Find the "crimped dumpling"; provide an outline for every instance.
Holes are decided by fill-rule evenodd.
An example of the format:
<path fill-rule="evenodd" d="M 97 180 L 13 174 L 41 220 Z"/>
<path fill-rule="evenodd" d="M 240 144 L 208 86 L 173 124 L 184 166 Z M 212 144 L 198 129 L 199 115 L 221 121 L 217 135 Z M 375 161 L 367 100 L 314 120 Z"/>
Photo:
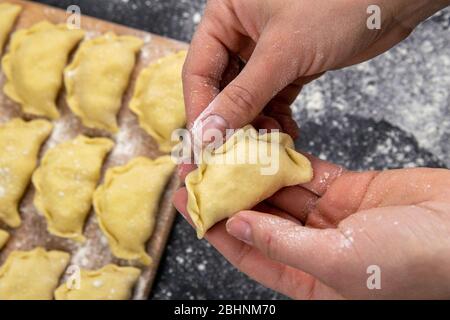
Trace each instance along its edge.
<path fill-rule="evenodd" d="M 2 54 L 2 50 L 4 46 L 10 32 L 13 27 L 16 20 L 22 9 L 21 6 L 13 4 L 7 3 L 0 3 L 0 55 Z"/>
<path fill-rule="evenodd" d="M 169 156 L 164 156 L 153 160 L 142 157 L 134 159 L 124 166 L 112 168 L 107 171 L 105 181 L 96 191 L 94 197 L 94 204 L 100 226 L 108 240 L 113 254 L 117 257 L 129 260 L 139 259 L 142 263 L 147 265 L 151 263 L 151 259 L 146 252 L 146 243 L 152 234 L 155 223 L 155 217 L 158 210 L 161 196 L 169 179 L 175 167 Z"/>
<path fill-rule="evenodd" d="M 52 124 L 45 120 L 35 120 L 27 122 L 21 119 L 16 118 L 0 126 L 0 219 L 11 227 L 18 227 L 21 223 L 20 216 L 18 210 L 19 203 L 25 192 L 37 163 L 38 154 L 42 144 L 48 137 L 52 130 Z"/>
<path fill-rule="evenodd" d="M 55 101 L 62 83 L 63 73 L 70 52 L 84 36 L 84 30 L 68 29 L 66 24 L 55 25 L 44 20 L 28 29 L 19 30 L 13 34 L 8 52 L 2 60 L 2 67 L 7 79 L 3 90 L 7 96 L 21 105 L 24 113 L 56 119 L 59 115 Z"/>
<path fill-rule="evenodd" d="M 176 129 L 184 127 L 186 121 L 184 105 L 181 74 L 184 61 L 186 57 L 186 51 L 180 51 L 180 52 L 166 56 L 151 64 L 145 69 L 140 74 L 137 81 L 134 94 L 130 104 L 130 109 L 138 116 L 140 125 L 144 130 L 154 138 L 159 145 L 160 150 L 164 152 L 170 152 L 175 143 L 171 141 L 172 132 Z"/>
<path fill-rule="evenodd" d="M 126 300 L 131 298 L 132 290 L 141 272 L 139 269 L 132 267 L 120 267 L 116 265 L 110 264 L 98 270 L 89 270 L 81 269 L 80 274 L 79 288 L 75 287 L 70 283 L 63 283 L 55 292 L 55 300 Z"/>
<path fill-rule="evenodd" d="M 111 140 L 104 138 L 90 138 L 83 136 L 79 136 L 73 140 L 62 143 L 47 151 L 43 158 L 39 167 L 33 175 L 32 180 L 36 190 L 34 201 L 35 206 L 46 218 L 48 231 L 55 235 L 80 241 L 84 241 L 83 230 L 84 222 L 90 210 L 93 193 L 100 177 L 102 164 L 106 155 L 112 148 L 114 144 Z"/>
<path fill-rule="evenodd" d="M 70 257 L 68 253 L 60 251 L 47 251 L 40 247 L 30 251 L 15 251 L 10 254 L 5 262 L 0 269 L 0 300 L 49 300 L 53 299 L 53 293 L 58 284 L 59 280 L 69 261 Z"/>
<path fill-rule="evenodd" d="M 118 131 L 116 116 L 121 106 L 122 96 L 128 85 L 130 75 L 134 67 L 137 53 L 143 44 L 141 39 L 131 36 L 117 36 L 111 32 L 102 36 L 83 42 L 75 55 L 73 62 L 65 69 L 64 76 L 67 93 L 67 102 L 72 111 L 81 118 L 82 123 L 87 127 L 97 128 L 113 132 Z"/>
<path fill-rule="evenodd" d="M 260 135 L 251 125 L 239 130 L 218 149 L 210 153 L 205 150 L 204 160 L 197 169 L 187 176 L 185 181 L 188 194 L 188 200 L 187 209 L 196 228 L 198 237 L 202 238 L 207 230 L 216 223 L 231 216 L 239 211 L 249 209 L 272 195 L 281 188 L 308 182 L 312 179 L 312 167 L 307 158 L 295 151 L 293 141 L 287 134 L 276 132 Z"/>

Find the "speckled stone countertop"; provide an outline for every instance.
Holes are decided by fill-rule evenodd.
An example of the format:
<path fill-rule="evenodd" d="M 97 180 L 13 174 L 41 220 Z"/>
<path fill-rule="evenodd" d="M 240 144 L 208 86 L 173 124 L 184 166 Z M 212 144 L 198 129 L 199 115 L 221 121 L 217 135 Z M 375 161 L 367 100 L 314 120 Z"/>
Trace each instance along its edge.
<path fill-rule="evenodd" d="M 301 126 L 302 134 L 297 146 L 324 159 L 341 164 L 351 169 L 360 170 L 419 166 L 450 167 L 450 9 L 447 8 L 421 24 L 409 38 L 388 52 L 368 62 L 339 71 L 329 73 L 306 87 L 294 106 L 296 119 Z M 194 232 L 182 218 L 177 217 L 159 272 L 151 298 L 156 299 L 278 299 L 282 296 L 257 284 L 236 270 L 206 242 L 197 240 Z M 205 0 L 49 0 L 38 1 L 63 8 L 75 3 L 81 7 L 82 13 L 181 40 L 189 41 L 204 9 Z"/>

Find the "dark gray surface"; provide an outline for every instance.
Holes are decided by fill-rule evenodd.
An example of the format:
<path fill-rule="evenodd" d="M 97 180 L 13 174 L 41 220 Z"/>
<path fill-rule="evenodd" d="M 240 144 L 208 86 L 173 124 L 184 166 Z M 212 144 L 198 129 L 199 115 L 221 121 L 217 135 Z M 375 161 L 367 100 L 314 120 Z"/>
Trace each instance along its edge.
<path fill-rule="evenodd" d="M 387 53 L 369 62 L 343 70 L 329 73 L 306 87 L 293 107 L 296 119 L 302 127 L 302 135 L 296 146 L 320 157 L 358 170 L 421 166 L 450 167 L 450 62 L 450 10 L 446 9 L 425 22 L 405 41 Z M 178 216 L 151 297 L 155 299 L 219 299 L 223 298 L 238 299 L 282 298 L 283 297 L 255 283 L 237 271 L 204 241 L 198 241 L 193 231 L 182 218 Z M 83 13 L 181 40 L 189 41 L 204 5 L 205 0 L 139 0 L 88 0 L 68 1 L 42 0 L 41 2 L 65 8 L 71 4 L 79 5 Z"/>

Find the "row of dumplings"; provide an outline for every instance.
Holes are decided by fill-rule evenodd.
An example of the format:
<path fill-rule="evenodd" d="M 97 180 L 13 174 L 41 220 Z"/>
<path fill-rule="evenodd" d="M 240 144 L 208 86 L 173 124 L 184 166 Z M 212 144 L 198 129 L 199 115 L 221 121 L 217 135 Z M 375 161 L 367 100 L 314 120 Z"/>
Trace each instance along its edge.
<path fill-rule="evenodd" d="M 55 250 L 51 252 L 39 247 L 30 251 L 18 251 L 12 252 L 0 270 L 0 300 L 50 300 L 54 298 L 58 300 L 125 300 L 131 297 L 133 288 L 141 272 L 138 268 L 130 267 L 121 267 L 111 264 L 105 266 L 98 270 L 86 270 L 82 269 L 77 271 L 78 278 L 69 279 L 58 287 L 59 280 L 66 269 L 71 256 L 65 252 Z"/>
<path fill-rule="evenodd" d="M 34 204 L 39 213 L 46 217 L 48 231 L 57 236 L 84 242 L 83 227 L 93 202 L 100 228 L 108 240 L 112 253 L 118 258 L 137 261 L 144 265 L 151 265 L 151 258 L 146 251 L 146 244 L 153 232 L 160 199 L 171 176 L 175 165 L 169 156 L 162 156 L 154 160 L 143 157 L 134 158 L 125 165 L 109 168 L 101 185 L 97 187 L 104 159 L 115 143 L 108 138 L 91 138 L 81 135 L 72 140 L 61 143 L 46 151 L 37 169 L 36 169 L 40 147 L 52 131 L 52 125 L 49 121 L 40 119 L 28 121 L 16 118 L 0 126 L 0 191 L 0 220 L 9 226 L 15 228 L 20 226 L 21 220 L 18 208 L 21 199 L 31 180 L 35 188 Z M 28 269 L 34 269 L 41 263 L 53 266 L 43 265 L 43 272 L 54 272 L 55 284 L 64 268 L 60 272 L 50 271 L 57 267 L 44 249 L 36 249 L 29 252 L 14 251 L 0 269 L 0 298 L 47 298 L 35 286 L 40 285 L 41 279 L 34 282 L 16 277 L 17 273 L 29 274 Z M 81 274 L 91 279 L 95 274 L 99 277 L 118 278 L 110 281 L 123 281 L 130 286 L 126 294 L 131 290 L 131 281 L 125 279 L 137 279 L 140 273 L 139 269 L 131 268 L 122 268 L 111 265 L 100 270 L 94 271 L 83 270 Z M 117 298 L 122 297 L 102 291 L 99 286 L 97 298 Z M 60 289 L 59 291 L 81 298 L 85 291 Z M 8 239 L 8 233 L 0 229 L 0 249 Z M 52 254 L 66 257 L 64 267 L 68 261 L 68 254 L 60 252 Z M 53 292 L 45 289 L 48 295 Z"/>
<path fill-rule="evenodd" d="M 146 244 L 153 231 L 160 198 L 175 166 L 168 155 L 153 160 L 143 157 L 136 158 L 124 165 L 108 169 L 103 184 L 97 187 L 104 159 L 114 146 L 114 142 L 106 138 L 90 138 L 82 135 L 49 149 L 44 155 L 37 169 L 39 150 L 52 131 L 53 123 L 42 119 L 27 121 L 17 118 L 0 126 L 0 220 L 13 229 L 20 226 L 19 204 L 31 180 L 35 188 L 34 204 L 38 212 L 46 218 L 48 231 L 53 235 L 84 242 L 83 229 L 86 218 L 93 203 L 101 230 L 105 234 L 113 254 L 120 259 L 136 260 L 145 265 L 151 264 L 151 258 L 146 252 Z M 110 33 L 82 42 L 70 64 L 66 66 L 70 53 L 84 37 L 84 31 L 68 29 L 66 25 L 54 25 L 45 21 L 12 34 L 8 51 L 2 60 L 2 69 L 6 77 L 4 93 L 20 105 L 24 113 L 53 120 L 60 116 L 55 100 L 64 81 L 68 106 L 86 127 L 104 130 L 114 133 L 118 131 L 117 116 L 131 74 L 136 62 L 136 56 L 144 42 L 136 37 L 115 35 Z M 69 253 L 36 248 L 30 251 L 13 251 L 0 269 L 0 299 L 77 299 L 128 299 L 140 273 L 138 268 L 108 265 L 98 270 L 81 270 L 81 288 L 71 289 L 64 284 L 54 291 L 70 259 Z M 154 62 L 140 73 L 129 108 L 138 116 L 140 126 L 157 141 L 161 151 L 168 152 L 172 146 L 170 139 L 172 130 L 185 126 L 185 117 L 180 74 L 186 53 L 181 51 Z M 21 10 L 20 6 L 2 3 L 0 7 L 0 54 Z M 0 230 L 0 250 L 10 237 L 6 231 Z M 153 179 L 141 179 L 144 175 Z"/>
<path fill-rule="evenodd" d="M 85 36 L 85 32 L 80 29 L 71 29 L 65 24 L 56 25 L 44 20 L 26 29 L 18 30 L 12 35 L 8 51 L 2 59 L 2 68 L 6 78 L 4 89 L 5 94 L 20 105 L 25 114 L 40 116 L 53 120 L 61 117 L 55 101 L 64 82 L 67 103 L 72 112 L 79 118 L 85 127 L 103 130 L 113 133 L 118 131 L 117 115 L 122 104 L 122 98 L 129 84 L 130 77 L 136 63 L 136 56 L 144 44 L 141 39 L 133 36 L 118 36 L 113 33 L 109 33 L 81 42 Z M 138 77 L 129 107 L 138 116 L 140 126 L 154 138 L 163 152 L 168 152 L 172 149 L 171 135 L 173 131 L 186 125 L 181 78 L 181 71 L 186 55 L 186 51 L 180 51 L 157 60 L 143 70 Z M 2 48 L 20 12 L 20 6 L 5 3 L 0 5 L 0 48 Z M 70 64 L 66 66 L 70 54 L 81 41 Z"/>

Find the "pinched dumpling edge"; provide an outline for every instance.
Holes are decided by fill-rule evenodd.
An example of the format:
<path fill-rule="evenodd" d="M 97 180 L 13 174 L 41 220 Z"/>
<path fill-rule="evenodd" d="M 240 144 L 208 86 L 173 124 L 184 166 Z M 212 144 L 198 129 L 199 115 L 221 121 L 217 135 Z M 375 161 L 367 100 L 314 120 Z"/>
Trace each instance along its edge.
<path fill-rule="evenodd" d="M 198 198 L 195 191 L 195 186 L 201 183 L 204 177 L 204 172 L 208 169 L 208 164 L 202 161 L 195 170 L 188 174 L 185 180 L 186 188 L 188 195 L 187 211 L 193 222 L 197 232 L 197 236 L 199 239 L 203 238 L 208 229 L 205 228 L 200 210 Z M 239 143 L 248 137 L 257 141 L 268 142 L 269 144 L 272 140 L 272 134 L 268 133 L 261 135 L 257 132 L 253 126 L 247 125 L 241 129 L 237 130 L 234 135 L 229 138 L 224 144 L 208 155 L 223 155 L 234 148 Z M 313 176 L 313 170 L 310 162 L 306 157 L 294 150 L 294 144 L 292 138 L 288 135 L 284 133 L 279 133 L 280 139 L 277 140 L 280 146 L 284 147 L 287 154 L 294 163 L 300 166 L 304 177 L 300 183 L 305 183 L 311 180 Z"/>

